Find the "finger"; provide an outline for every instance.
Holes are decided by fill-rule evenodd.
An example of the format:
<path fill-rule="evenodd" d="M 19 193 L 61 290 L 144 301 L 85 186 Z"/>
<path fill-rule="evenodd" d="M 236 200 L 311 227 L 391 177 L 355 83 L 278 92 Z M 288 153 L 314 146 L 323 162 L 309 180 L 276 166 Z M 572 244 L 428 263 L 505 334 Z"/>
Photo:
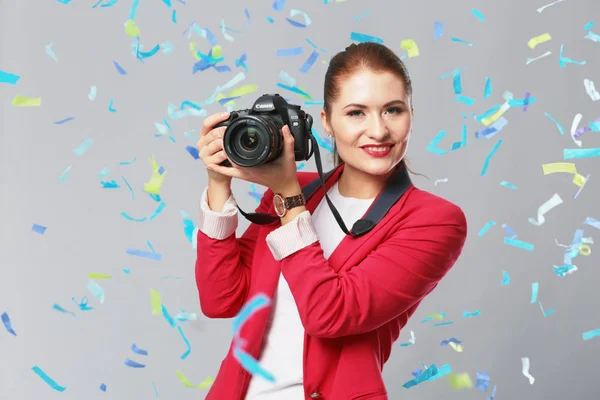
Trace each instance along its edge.
<path fill-rule="evenodd" d="M 224 112 L 219 114 L 220 113 L 213 114 L 207 117 L 203 122 L 200 136 L 204 136 L 212 130 L 215 125 L 228 119 L 229 117 L 229 112 Z"/>
<path fill-rule="evenodd" d="M 235 168 L 231 167 L 226 167 L 214 164 L 208 164 L 207 168 L 217 173 L 234 178 L 243 179 L 243 173 L 239 170 Z"/>
<path fill-rule="evenodd" d="M 223 149 L 223 144 L 222 139 L 216 139 L 209 143 L 206 147 L 206 152 L 208 156 L 212 156 Z"/>
<path fill-rule="evenodd" d="M 225 161 L 229 159 L 224 151 L 224 150 L 220 150 L 211 156 L 207 157 L 205 161 L 206 165 L 216 164 L 218 165 Z"/>
<path fill-rule="evenodd" d="M 216 140 L 222 138 L 227 127 L 220 127 L 210 131 L 207 135 L 201 137 L 197 143 L 197 146 L 200 151 L 202 147 L 203 148 L 206 147 L 212 143 Z"/>

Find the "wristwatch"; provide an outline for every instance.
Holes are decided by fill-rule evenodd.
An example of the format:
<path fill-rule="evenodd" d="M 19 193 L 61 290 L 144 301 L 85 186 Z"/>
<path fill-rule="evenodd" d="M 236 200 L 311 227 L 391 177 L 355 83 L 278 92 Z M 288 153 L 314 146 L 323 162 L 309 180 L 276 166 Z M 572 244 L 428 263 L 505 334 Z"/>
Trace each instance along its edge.
<path fill-rule="evenodd" d="M 301 206 L 307 204 L 304 196 L 301 192 L 300 194 L 293 196 L 283 198 L 281 194 L 275 194 L 273 200 L 274 207 L 275 211 L 280 218 L 284 217 L 289 209 Z"/>

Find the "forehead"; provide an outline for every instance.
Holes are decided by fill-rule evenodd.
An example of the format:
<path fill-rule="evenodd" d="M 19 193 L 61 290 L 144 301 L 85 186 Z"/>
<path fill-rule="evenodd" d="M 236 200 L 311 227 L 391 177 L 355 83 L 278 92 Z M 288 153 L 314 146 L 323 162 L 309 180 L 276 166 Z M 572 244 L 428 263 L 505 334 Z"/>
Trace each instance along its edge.
<path fill-rule="evenodd" d="M 405 86 L 403 80 L 399 77 L 389 72 L 376 72 L 369 70 L 360 70 L 339 81 L 340 87 L 338 102 L 367 104 L 370 103 L 384 103 L 396 99 L 405 99 Z"/>

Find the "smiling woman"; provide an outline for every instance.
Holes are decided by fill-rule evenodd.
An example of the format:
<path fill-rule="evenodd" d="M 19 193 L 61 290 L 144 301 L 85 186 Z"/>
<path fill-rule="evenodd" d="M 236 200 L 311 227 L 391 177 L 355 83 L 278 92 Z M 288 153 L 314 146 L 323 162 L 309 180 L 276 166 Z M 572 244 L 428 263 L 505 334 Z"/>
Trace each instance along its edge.
<path fill-rule="evenodd" d="M 339 183 L 340 193 L 348 197 L 365 198 L 372 198 L 380 191 L 389 177 L 399 165 L 406 164 L 405 156 L 412 128 L 413 109 L 412 102 L 412 85 L 406 66 L 395 53 L 385 46 L 377 43 L 368 43 L 352 44 L 331 59 L 325 78 L 324 91 L 324 106 L 320 116 L 326 132 L 334 138 L 334 165 L 346 164 Z"/>

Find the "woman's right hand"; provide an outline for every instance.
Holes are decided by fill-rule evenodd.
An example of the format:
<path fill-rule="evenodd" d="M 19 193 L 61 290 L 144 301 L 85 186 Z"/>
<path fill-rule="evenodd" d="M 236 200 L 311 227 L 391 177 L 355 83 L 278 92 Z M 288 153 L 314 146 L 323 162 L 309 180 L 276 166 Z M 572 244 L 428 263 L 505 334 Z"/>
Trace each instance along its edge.
<path fill-rule="evenodd" d="M 212 164 L 219 164 L 228 159 L 223 148 L 223 137 L 226 127 L 222 127 L 214 128 L 215 125 L 228 119 L 230 113 L 224 112 L 210 115 L 203 122 L 200 138 L 197 144 L 199 155 L 205 166 Z M 209 181 L 216 183 L 223 183 L 227 184 L 231 182 L 232 178 L 228 176 L 207 169 Z"/>

